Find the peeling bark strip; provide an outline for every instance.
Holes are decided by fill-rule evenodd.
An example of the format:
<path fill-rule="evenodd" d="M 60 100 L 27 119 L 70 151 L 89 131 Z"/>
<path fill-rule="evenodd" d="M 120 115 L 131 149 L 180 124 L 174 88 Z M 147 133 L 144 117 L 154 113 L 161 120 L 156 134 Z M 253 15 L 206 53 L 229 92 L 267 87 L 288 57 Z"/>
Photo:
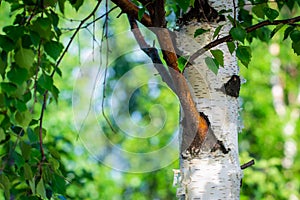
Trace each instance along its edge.
<path fill-rule="evenodd" d="M 207 152 L 216 152 L 214 151 L 220 150 L 222 153 L 227 154 L 230 150 L 231 149 L 226 149 L 222 141 L 218 140 L 213 132 L 213 131 L 210 125 L 210 122 L 207 115 L 206 116 L 203 112 L 199 112 L 199 122 L 197 132 L 195 135 L 193 140 L 189 147 L 185 150 L 188 152 L 182 152 L 181 156 L 182 155 L 183 159 L 191 158 L 191 157 L 187 155 L 190 155 L 195 158 L 199 154 L 201 150 Z M 187 126 L 189 125 L 183 124 L 183 126 Z M 184 123 L 188 123 L 185 121 L 184 119 Z M 183 139 L 185 138 L 187 137 L 183 137 Z"/>

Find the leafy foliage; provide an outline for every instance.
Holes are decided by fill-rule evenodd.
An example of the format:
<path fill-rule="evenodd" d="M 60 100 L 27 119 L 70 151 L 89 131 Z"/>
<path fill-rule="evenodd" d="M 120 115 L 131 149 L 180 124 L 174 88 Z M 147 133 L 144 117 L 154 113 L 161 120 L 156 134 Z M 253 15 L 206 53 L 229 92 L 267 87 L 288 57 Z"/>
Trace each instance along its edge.
<path fill-rule="evenodd" d="M 28 0 L 24 1 L 1 1 L 0 13 L 3 18 L 0 22 L 2 29 L 0 33 L 0 72 L 1 76 L 0 91 L 0 143 L 1 147 L 0 174 L 0 183 L 1 193 L 5 199 L 106 199 L 124 196 L 130 199 L 172 199 L 175 195 L 174 189 L 168 190 L 172 177 L 170 173 L 172 166 L 163 170 L 143 175 L 122 174 L 90 161 L 90 155 L 82 153 L 75 140 L 77 133 L 72 124 L 72 112 L 70 108 L 72 96 L 72 73 L 74 73 L 77 59 L 69 55 L 60 69 L 59 60 L 64 56 L 63 52 L 66 47 L 63 43 L 65 38 L 70 38 L 69 29 L 61 30 L 61 25 L 69 25 L 66 19 L 69 13 L 76 13 L 80 20 L 84 19 L 81 14 L 85 6 L 84 14 L 90 12 L 91 2 L 81 0 L 35 1 Z M 248 94 L 244 91 L 246 104 L 245 109 L 248 114 L 245 133 L 253 135 L 253 139 L 242 136 L 242 149 L 249 152 L 259 159 L 257 171 L 246 172 L 244 195 L 258 199 L 267 196 L 274 199 L 286 199 L 290 195 L 284 191 L 288 181 L 295 187 L 299 186 L 299 177 L 293 177 L 299 169 L 300 163 L 289 169 L 283 168 L 281 163 L 283 144 L 283 137 L 279 131 L 284 125 L 278 117 L 269 117 L 276 115 L 272 109 L 270 95 L 265 99 L 265 94 L 270 93 L 269 82 L 263 74 L 270 78 L 269 64 L 259 57 L 265 54 L 265 50 L 258 41 L 269 43 L 271 38 L 279 43 L 284 39 L 285 43 L 280 57 L 284 63 L 279 75 L 287 81 L 285 91 L 285 102 L 296 107 L 291 100 L 296 95 L 298 80 L 294 74 L 299 72 L 295 62 L 291 67 L 287 62 L 291 55 L 283 54 L 292 48 L 296 56 L 300 54 L 300 31 L 298 22 L 267 27 L 261 27 L 253 31 L 247 31 L 249 27 L 263 21 L 275 22 L 279 19 L 291 18 L 296 4 L 300 5 L 300 1 L 278 1 L 270 3 L 254 1 L 250 11 L 244 7 L 245 1 L 239 1 L 239 15 L 237 19 L 229 18 L 234 26 L 229 32 L 231 40 L 226 41 L 230 53 L 235 53 L 243 65 L 254 69 L 244 72 L 247 79 L 257 82 L 258 88 L 249 88 Z M 141 116 L 147 116 L 147 109 L 153 104 L 144 94 L 150 93 L 146 88 L 135 91 L 136 99 L 131 100 L 131 113 L 138 108 L 142 109 Z M 167 0 L 166 6 L 169 16 L 179 16 L 180 10 L 186 11 L 195 1 Z M 216 75 L 220 66 L 224 66 L 223 51 L 211 50 L 212 57 L 206 57 L 205 62 Z M 114 85 L 114 80 L 126 72 L 130 67 L 134 67 L 133 61 L 127 58 L 122 58 L 114 65 L 122 67 L 111 71 L 110 84 Z M 115 141 L 122 141 L 121 145 L 134 148 L 136 141 L 127 142 L 121 137 L 115 134 L 110 134 L 110 128 L 102 122 L 108 136 Z M 116 31 L 129 30 L 124 18 L 118 19 L 112 18 L 111 22 L 120 20 L 119 25 L 112 25 Z M 188 59 L 181 56 L 178 60 L 181 71 L 185 69 Z M 165 91 L 153 99 L 159 101 L 170 98 Z M 147 6 L 139 8 L 138 19 L 142 18 L 147 11 Z M 222 29 L 222 24 L 215 29 L 213 36 L 217 40 Z M 164 138 L 154 142 L 150 148 L 155 149 L 155 143 L 167 143 L 168 139 Z M 200 37 L 207 30 L 202 29 L 195 31 L 195 37 Z M 141 144 L 138 150 L 144 150 L 150 147 Z M 167 110 L 174 112 L 174 104 L 170 104 Z M 166 133 L 171 134 L 175 131 L 168 126 Z M 149 119 L 145 117 L 141 123 L 148 123 Z M 269 124 L 276 124 L 275 129 L 270 129 Z M 251 155 L 243 154 L 241 158 L 246 159 Z M 142 5 L 139 1 L 135 1 L 137 5 Z M 112 92 L 112 88 L 108 87 L 108 92 Z M 270 155 L 275 158 L 267 160 Z M 271 166 L 265 164 L 270 160 Z M 122 37 L 119 42 L 125 42 Z M 176 121 L 176 115 L 171 119 Z M 257 121 L 261 122 L 257 128 Z M 109 30 L 113 33 L 113 28 Z M 64 75 L 62 80 L 62 70 Z M 141 103 L 144 107 L 140 108 Z"/>

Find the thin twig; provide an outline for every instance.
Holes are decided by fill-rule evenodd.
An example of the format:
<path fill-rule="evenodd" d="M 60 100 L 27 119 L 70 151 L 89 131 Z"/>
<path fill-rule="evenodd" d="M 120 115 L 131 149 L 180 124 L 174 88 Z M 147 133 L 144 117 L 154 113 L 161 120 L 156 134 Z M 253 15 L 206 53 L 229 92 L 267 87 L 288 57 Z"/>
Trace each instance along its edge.
<path fill-rule="evenodd" d="M 61 55 L 58 60 L 54 68 L 54 70 L 51 75 L 51 77 L 53 77 L 58 67 L 64 56 L 68 50 L 76 35 L 81 28 L 84 23 L 90 18 L 92 17 L 97 10 L 100 5 L 101 1 L 102 0 L 98 0 L 98 1 L 95 7 L 91 13 L 85 18 L 81 21 L 79 25 L 71 37 L 66 47 Z"/>
<path fill-rule="evenodd" d="M 102 35 L 101 44 L 103 43 L 104 38 L 106 38 L 106 55 L 105 68 L 103 82 L 103 86 L 102 99 L 101 106 L 102 114 L 110 128 L 114 133 L 117 133 L 109 119 L 106 115 L 104 109 L 104 102 L 106 95 L 105 97 L 106 89 L 106 82 L 108 66 L 108 61 L 109 49 L 108 38 L 107 40 L 108 34 L 108 12 L 106 12 L 105 23 L 104 24 Z M 100 68 L 102 65 L 102 52 L 101 54 L 103 45 L 102 47 L 101 45 L 100 51 Z M 106 11 L 108 10 L 108 4 L 107 0 L 106 1 Z"/>
<path fill-rule="evenodd" d="M 34 111 L 34 107 L 37 101 L 37 84 L 38 74 L 41 63 L 41 49 L 42 41 L 41 39 L 38 47 L 38 58 L 36 70 L 34 80 L 34 84 L 33 88 L 34 86 L 33 97 L 33 103 L 32 107 L 30 111 L 32 114 Z"/>
<path fill-rule="evenodd" d="M 43 102 L 40 116 L 39 121 L 39 143 L 41 155 L 42 159 L 41 157 L 41 162 L 45 161 L 46 159 L 43 147 L 43 122 L 44 112 L 46 108 L 47 98 L 48 91 L 47 90 L 44 94 Z"/>
<path fill-rule="evenodd" d="M 254 160 L 253 159 L 248 162 L 240 166 L 241 169 L 243 170 L 255 164 Z"/>
<path fill-rule="evenodd" d="M 117 8 L 119 7 L 117 6 L 112 7 L 107 13 L 106 13 L 102 15 L 97 18 L 96 18 L 92 21 L 88 23 L 87 23 L 83 26 L 79 29 L 84 29 L 89 27 L 91 24 L 95 24 L 95 22 L 101 19 L 107 15 L 105 14 L 108 14 Z M 78 27 L 74 28 L 62 28 L 62 30 L 66 30 L 71 31 L 76 30 Z"/>

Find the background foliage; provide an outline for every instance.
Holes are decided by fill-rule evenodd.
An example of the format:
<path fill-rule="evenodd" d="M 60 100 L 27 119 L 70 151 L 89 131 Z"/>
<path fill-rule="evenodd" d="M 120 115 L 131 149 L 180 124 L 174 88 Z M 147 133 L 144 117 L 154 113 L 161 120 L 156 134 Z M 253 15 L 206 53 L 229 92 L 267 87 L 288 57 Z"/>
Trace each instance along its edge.
<path fill-rule="evenodd" d="M 74 124 L 74 87 L 80 69 L 88 65 L 87 61 L 97 51 L 102 38 L 103 25 L 106 21 L 109 26 L 104 34 L 111 35 L 129 30 L 129 26 L 125 15 L 116 18 L 120 12 L 117 8 L 110 13 L 110 20 L 105 21 L 105 17 L 80 30 L 61 63 L 57 64 L 72 35 L 82 19 L 89 15 L 96 2 L 84 1 L 45 1 L 43 6 L 39 1 L 2 1 L 0 9 L 0 47 L 1 53 L 0 67 L 1 81 L 0 104 L 0 139 L 1 143 L 0 184 L 0 199 L 38 199 L 42 198 L 65 199 L 174 199 L 176 189 L 172 187 L 173 168 L 178 168 L 178 160 L 162 169 L 150 173 L 134 174 L 117 171 L 104 165 L 92 156 L 80 139 L 80 134 L 99 131 L 92 125 L 98 122 L 107 136 L 117 144 L 126 149 L 139 152 L 164 146 L 176 131 L 178 123 L 178 103 L 175 97 L 167 88 L 159 86 L 154 90 L 159 93 L 151 96 L 151 88 L 146 86 L 136 90 L 129 106 L 131 114 L 135 111 L 139 117 L 136 122 L 141 125 L 148 124 L 150 120 L 148 113 L 149 108 L 155 103 L 163 104 L 170 123 L 164 129 L 165 135 L 158 137 L 155 143 L 126 139 L 122 133 L 114 134 L 100 113 L 96 121 L 88 120 L 82 130 L 78 131 L 78 124 Z M 249 8 L 240 10 L 240 23 L 235 30 L 231 32 L 232 37 L 240 42 L 240 61 L 249 68 L 241 67 L 241 75 L 248 81 L 241 88 L 242 110 L 245 127 L 240 137 L 241 164 L 254 157 L 256 165 L 245 170 L 241 195 L 241 199 L 299 199 L 300 184 L 299 165 L 299 130 L 300 88 L 299 69 L 300 59 L 296 55 L 299 51 L 299 25 L 269 26 L 248 34 L 244 34 L 244 28 L 266 19 L 270 20 L 292 18 L 299 12 L 298 4 L 293 1 L 281 1 L 268 3 L 253 1 L 254 7 L 250 16 Z M 118 58 L 108 71 L 107 88 L 107 99 L 109 99 L 116 80 L 134 67 L 148 60 L 144 55 L 141 60 L 129 55 Z M 174 27 L 174 20 L 180 6 L 184 10 L 189 6 L 181 1 L 166 1 L 169 26 Z M 137 44 L 128 42 L 122 38 L 116 38 L 115 44 L 109 46 L 116 55 L 119 47 L 134 48 Z M 88 102 L 89 93 L 87 88 L 75 86 L 76 91 L 88 99 L 79 99 L 83 102 Z M 104 1 L 94 16 L 90 18 L 89 23 L 106 12 Z M 46 159 L 41 158 L 39 135 L 43 136 L 43 148 Z M 147 72 L 135 78 L 147 79 Z M 106 144 L 91 138 L 97 144 L 101 144 L 104 150 Z M 102 155 L 102 159 L 109 159 L 109 155 Z M 45 104 L 45 114 L 41 114 Z M 110 119 L 115 128 L 115 120 Z M 124 118 L 125 123 L 130 122 Z"/>

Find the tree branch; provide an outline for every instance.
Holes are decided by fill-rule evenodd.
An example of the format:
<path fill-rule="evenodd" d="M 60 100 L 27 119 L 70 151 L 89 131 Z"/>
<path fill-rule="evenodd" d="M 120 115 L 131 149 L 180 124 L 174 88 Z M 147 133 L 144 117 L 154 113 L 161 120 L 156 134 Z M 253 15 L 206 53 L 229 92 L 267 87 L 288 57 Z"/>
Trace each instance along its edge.
<path fill-rule="evenodd" d="M 145 52 L 152 61 L 155 67 L 161 76 L 163 81 L 174 91 L 175 91 L 174 84 L 172 79 L 168 71 L 163 65 L 156 48 L 152 47 L 148 44 L 146 42 L 142 34 L 139 29 L 138 25 L 135 19 L 128 15 L 128 19 L 130 23 L 132 32 L 133 32 L 135 38 L 141 49 L 142 50 Z"/>
<path fill-rule="evenodd" d="M 268 20 L 260 22 L 260 23 L 254 25 L 247 28 L 246 29 L 247 33 L 253 32 L 254 31 L 265 26 L 283 24 L 292 24 L 300 21 L 300 16 L 296 16 L 298 17 L 282 20 L 275 20 L 272 22 Z M 230 35 L 228 35 L 226 36 L 213 41 L 206 45 L 202 48 L 195 52 L 190 58 L 189 62 L 191 62 L 191 64 L 194 60 L 205 52 L 214 47 L 215 47 L 220 44 L 225 42 L 229 42 L 232 41 L 232 36 Z"/>
<path fill-rule="evenodd" d="M 136 5 L 131 2 L 127 0 L 110 0 L 114 3 L 122 10 L 122 12 L 127 14 L 137 20 L 138 20 L 138 13 L 139 9 Z M 140 22 L 147 27 L 153 27 L 151 19 L 148 14 L 144 13 L 142 18 L 141 18 Z"/>

